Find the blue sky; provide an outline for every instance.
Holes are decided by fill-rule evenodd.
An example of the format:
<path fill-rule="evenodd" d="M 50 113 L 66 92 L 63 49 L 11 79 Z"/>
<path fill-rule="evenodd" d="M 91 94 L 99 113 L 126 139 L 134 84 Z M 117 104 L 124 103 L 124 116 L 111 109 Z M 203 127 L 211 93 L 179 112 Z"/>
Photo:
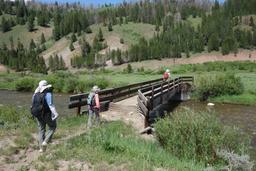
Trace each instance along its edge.
<path fill-rule="evenodd" d="M 89 5 L 91 4 L 96 5 L 108 3 L 107 4 L 111 3 L 114 4 L 119 3 L 125 1 L 123 0 L 39 0 L 42 2 L 52 3 L 56 1 L 61 3 L 65 3 L 67 2 L 71 3 L 76 2 L 80 2 L 82 4 Z M 134 1 L 136 0 L 126 0 L 127 2 Z M 219 0 L 220 2 L 224 2 L 226 0 Z"/>

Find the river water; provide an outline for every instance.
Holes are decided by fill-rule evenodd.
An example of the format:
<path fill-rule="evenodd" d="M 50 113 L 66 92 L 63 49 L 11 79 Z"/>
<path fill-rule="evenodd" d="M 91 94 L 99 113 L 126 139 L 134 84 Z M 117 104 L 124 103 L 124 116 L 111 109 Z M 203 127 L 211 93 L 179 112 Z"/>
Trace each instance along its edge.
<path fill-rule="evenodd" d="M 256 161 L 256 106 L 235 105 L 229 104 L 216 104 L 211 110 L 218 114 L 219 118 L 223 121 L 224 124 L 232 126 L 236 126 L 240 128 L 244 131 L 248 133 L 252 137 L 252 141 L 251 156 L 254 161 Z M 32 93 L 27 93 L 12 91 L 4 90 L 0 90 L 0 105 L 10 105 L 20 107 L 24 107 L 29 110 L 31 102 Z M 54 94 L 54 103 L 58 112 L 62 116 L 66 116 L 75 115 L 76 113 L 75 109 L 68 109 L 69 98 L 68 94 Z M 173 110 L 178 110 L 184 107 L 188 107 L 196 111 L 205 111 L 209 110 L 206 103 L 191 101 L 187 101 L 189 102 L 184 102 L 174 105 Z"/>

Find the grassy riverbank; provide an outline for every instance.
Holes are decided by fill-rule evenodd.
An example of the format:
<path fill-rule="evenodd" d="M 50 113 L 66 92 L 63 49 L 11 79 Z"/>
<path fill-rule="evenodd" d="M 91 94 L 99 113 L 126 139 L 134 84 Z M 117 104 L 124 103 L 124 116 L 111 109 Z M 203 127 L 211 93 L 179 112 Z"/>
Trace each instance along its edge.
<path fill-rule="evenodd" d="M 112 70 L 84 71 L 79 71 L 73 74 L 67 71 L 46 75 L 37 74 L 29 73 L 31 74 L 17 73 L 0 73 L 0 89 L 4 89 L 26 91 L 33 91 L 40 80 L 45 79 L 55 87 L 55 92 L 70 93 L 88 92 L 93 85 L 97 84 L 102 89 L 122 86 L 130 84 L 154 79 L 161 78 L 165 68 L 160 68 L 157 70 L 146 69 L 142 68 L 127 70 L 127 68 L 122 71 Z M 196 64 L 171 66 L 171 77 L 174 78 L 180 76 L 187 75 L 195 77 L 195 85 L 200 77 L 207 77 L 217 75 L 233 73 L 235 77 L 240 78 L 244 88 L 242 93 L 237 95 L 231 94 L 220 95 L 216 97 L 210 97 L 209 101 L 228 103 L 251 105 L 256 105 L 256 63 L 252 62 L 211 62 L 203 64 Z"/>
<path fill-rule="evenodd" d="M 72 117 L 60 118 L 58 121 L 58 127 L 53 140 L 54 144 L 50 144 L 44 154 L 40 155 L 38 151 L 37 138 L 37 130 L 35 121 L 32 120 L 29 113 L 24 110 L 9 106 L 0 106 L 0 113 L 1 129 L 0 154 L 0 165 L 7 169 L 9 165 L 15 165 L 21 163 L 15 170 L 23 169 L 50 170 L 61 170 L 65 168 L 77 168 L 78 164 L 82 163 L 95 170 L 100 170 L 104 169 L 111 170 L 115 169 L 128 170 L 152 170 L 156 169 L 187 170 L 201 170 L 205 167 L 201 163 L 197 163 L 192 160 L 186 159 L 180 159 L 174 156 L 166 150 L 157 142 L 144 139 L 135 133 L 135 131 L 129 126 L 120 121 L 114 122 L 103 122 L 99 128 L 94 128 L 90 131 L 86 129 L 86 117 Z M 23 162 L 24 158 L 28 161 Z M 18 119 L 15 119 L 19 113 Z"/>
<path fill-rule="evenodd" d="M 59 118 L 58 123 L 58 127 L 54 136 L 53 143 L 48 145 L 46 152 L 42 154 L 38 152 L 36 123 L 32 120 L 28 111 L 10 106 L 0 106 L 0 113 L 1 131 L 0 152 L 0 163 L 3 168 L 7 168 L 12 165 L 15 165 L 15 170 L 29 169 L 44 170 L 65 170 L 65 168 L 72 170 L 89 168 L 95 170 L 151 170 L 162 169 L 182 171 L 186 170 L 193 171 L 202 170 L 209 165 L 216 169 L 229 163 L 225 159 L 217 158 L 213 156 L 216 151 L 223 148 L 242 154 L 246 154 L 248 147 L 248 139 L 244 139 L 239 130 L 223 126 L 213 114 L 189 112 L 188 110 L 174 115 L 174 121 L 162 120 L 156 125 L 157 136 L 157 140 L 145 139 L 138 135 L 132 127 L 127 125 L 121 121 L 108 122 L 106 121 L 102 122 L 101 126 L 90 130 L 86 130 L 86 122 L 87 118 L 85 116 L 77 117 L 69 117 Z M 244 166 L 251 164 L 247 159 Z M 194 119 L 188 119 L 192 115 Z M 186 141 L 182 141 L 185 137 Z"/>

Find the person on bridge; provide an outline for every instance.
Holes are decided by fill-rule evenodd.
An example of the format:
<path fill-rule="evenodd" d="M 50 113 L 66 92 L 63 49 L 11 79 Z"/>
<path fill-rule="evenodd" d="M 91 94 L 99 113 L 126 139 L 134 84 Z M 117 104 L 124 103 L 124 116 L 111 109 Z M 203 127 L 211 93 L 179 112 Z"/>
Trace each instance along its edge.
<path fill-rule="evenodd" d="M 39 81 L 39 85 L 35 91 L 32 98 L 32 104 L 31 111 L 32 115 L 36 118 L 39 131 L 39 148 L 40 148 L 39 152 L 41 152 L 45 151 L 47 144 L 50 142 L 55 131 L 57 126 L 56 121 L 59 115 L 57 112 L 55 107 L 53 103 L 53 95 L 52 93 L 53 89 L 52 85 L 48 84 L 46 80 Z M 48 125 L 49 129 L 45 137 L 46 129 L 46 125 Z"/>
<path fill-rule="evenodd" d="M 100 123 L 100 116 L 99 114 L 100 110 L 100 106 L 99 95 L 98 93 L 100 90 L 98 86 L 94 86 L 91 91 L 89 95 L 88 96 L 87 100 L 89 116 L 87 126 L 89 128 L 93 127 L 92 126 L 92 122 L 94 116 L 96 120 L 96 123 L 97 127 Z"/>
<path fill-rule="evenodd" d="M 163 75 L 163 81 L 167 81 L 170 77 L 170 70 L 168 69 L 167 68 Z"/>

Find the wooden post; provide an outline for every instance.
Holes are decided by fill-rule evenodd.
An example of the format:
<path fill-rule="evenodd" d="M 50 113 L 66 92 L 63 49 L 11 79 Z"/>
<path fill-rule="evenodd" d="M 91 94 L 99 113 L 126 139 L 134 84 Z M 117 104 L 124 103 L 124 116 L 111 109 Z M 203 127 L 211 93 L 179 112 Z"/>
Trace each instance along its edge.
<path fill-rule="evenodd" d="M 161 93 L 160 102 L 162 105 L 163 101 L 163 83 L 161 83 Z"/>
<path fill-rule="evenodd" d="M 80 116 L 81 110 L 81 101 L 82 101 L 80 97 L 79 101 L 79 105 L 77 109 L 77 116 Z"/>

